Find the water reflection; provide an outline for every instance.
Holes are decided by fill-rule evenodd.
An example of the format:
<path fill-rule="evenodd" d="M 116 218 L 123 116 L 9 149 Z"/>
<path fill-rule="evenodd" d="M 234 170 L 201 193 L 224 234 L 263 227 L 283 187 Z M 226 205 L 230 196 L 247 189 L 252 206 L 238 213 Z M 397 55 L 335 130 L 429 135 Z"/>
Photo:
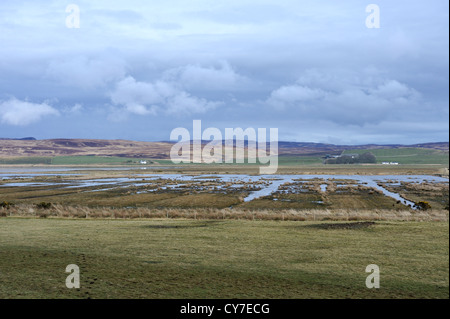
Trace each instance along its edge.
<path fill-rule="evenodd" d="M 296 183 L 300 184 L 312 180 L 319 180 L 321 192 L 326 192 L 328 184 L 335 182 L 338 187 L 342 187 L 342 180 L 348 180 L 351 187 L 361 185 L 381 191 L 385 195 L 400 201 L 404 204 L 414 206 L 414 203 L 403 198 L 398 194 L 385 188 L 380 184 L 393 185 L 400 185 L 401 182 L 416 183 L 431 182 L 429 183 L 450 182 L 447 178 L 425 175 L 303 175 L 267 175 L 221 174 L 214 175 L 156 174 L 131 172 L 137 168 L 122 168 L 63 168 L 51 169 L 51 174 L 48 169 L 41 168 L 13 169 L 2 169 L 0 175 L 3 182 L 0 187 L 16 187 L 58 186 L 62 188 L 83 188 L 107 186 L 109 188 L 91 190 L 87 191 L 98 191 L 129 187 L 142 187 L 154 185 L 154 181 L 159 180 L 165 189 L 186 189 L 186 182 L 190 182 L 197 190 L 201 184 L 207 182 L 215 182 L 218 190 L 225 184 L 232 189 L 242 188 L 246 184 L 254 188 L 244 200 L 246 202 L 278 192 L 281 185 Z M 81 176 L 81 172 L 87 170 L 113 170 L 130 171 L 134 177 L 126 177 L 108 178 L 69 180 L 67 178 L 76 175 Z M 57 176 L 66 177 L 60 182 L 53 180 L 48 182 L 44 181 L 14 181 L 10 179 L 30 179 L 39 176 L 53 177 Z M 62 172 L 71 171 L 80 171 L 80 173 L 62 174 L 55 174 L 56 171 Z M 155 191 L 151 189 L 147 192 Z"/>

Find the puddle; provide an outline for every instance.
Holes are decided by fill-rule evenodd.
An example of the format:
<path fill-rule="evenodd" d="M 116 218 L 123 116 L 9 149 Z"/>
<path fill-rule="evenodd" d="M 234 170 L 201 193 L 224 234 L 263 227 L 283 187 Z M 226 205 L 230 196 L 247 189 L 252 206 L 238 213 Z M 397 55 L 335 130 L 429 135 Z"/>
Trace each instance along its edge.
<path fill-rule="evenodd" d="M 221 222 L 217 221 L 204 221 L 206 222 L 202 222 L 193 224 L 173 225 L 167 225 L 169 224 L 161 225 L 146 225 L 142 226 L 143 228 L 152 229 L 181 229 L 198 228 L 202 228 L 211 226 L 215 226 L 221 224 Z"/>
<path fill-rule="evenodd" d="M 375 222 L 355 222 L 351 223 L 329 223 L 319 224 L 304 226 L 305 227 L 316 228 L 329 230 L 330 229 L 362 229 L 370 227 L 375 225 Z"/>

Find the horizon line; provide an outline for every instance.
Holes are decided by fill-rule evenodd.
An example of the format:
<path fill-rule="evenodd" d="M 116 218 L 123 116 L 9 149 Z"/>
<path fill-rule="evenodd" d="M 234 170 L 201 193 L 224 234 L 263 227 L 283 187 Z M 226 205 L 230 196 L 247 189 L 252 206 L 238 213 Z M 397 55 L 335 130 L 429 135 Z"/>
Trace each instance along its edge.
<path fill-rule="evenodd" d="M 155 140 L 151 141 L 147 140 L 146 141 L 140 140 L 134 140 L 119 138 L 105 139 L 107 138 L 66 138 L 62 137 L 52 138 L 48 138 L 40 139 L 32 137 L 16 138 L 6 138 L 0 137 L 0 140 L 32 141 L 60 140 L 93 140 L 116 141 L 127 141 L 147 143 L 167 143 L 171 144 L 180 143 L 181 141 Z M 343 146 L 364 146 L 368 145 L 383 146 L 411 146 L 425 144 L 429 144 L 450 143 L 449 141 L 431 141 L 427 142 L 407 143 L 409 144 L 401 143 L 390 143 L 386 144 L 382 143 L 380 144 L 371 142 L 367 143 L 353 144 L 338 144 L 322 142 L 298 141 L 281 140 L 277 143 L 293 143 L 316 144 L 328 145 Z M 201 141 L 201 143 L 215 141 L 212 139 L 209 140 L 205 139 L 198 140 L 190 139 L 189 142 L 197 141 Z M 242 141 L 248 144 L 249 140 L 248 139 L 240 140 L 233 139 L 233 141 Z M 222 139 L 220 141 L 224 142 L 230 140 Z M 250 140 L 254 142 L 258 145 L 258 141 Z M 266 144 L 270 144 L 270 141 L 266 141 Z"/>

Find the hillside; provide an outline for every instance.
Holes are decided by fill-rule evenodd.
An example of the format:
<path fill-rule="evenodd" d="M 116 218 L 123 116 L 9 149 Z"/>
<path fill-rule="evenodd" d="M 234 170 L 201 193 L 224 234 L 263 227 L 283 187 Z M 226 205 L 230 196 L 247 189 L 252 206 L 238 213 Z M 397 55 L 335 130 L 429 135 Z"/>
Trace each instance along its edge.
<path fill-rule="evenodd" d="M 107 140 L 85 139 L 52 139 L 50 140 L 0 140 L 0 157 L 42 157 L 65 156 L 110 156 L 138 158 L 140 157 L 153 158 L 168 158 L 169 152 L 172 144 L 164 142 L 140 142 L 121 140 Z"/>
<path fill-rule="evenodd" d="M 362 145 L 340 145 L 316 143 L 292 142 L 279 142 L 279 155 L 295 155 L 299 156 L 310 155 L 317 155 L 330 154 L 337 155 L 347 150 L 363 150 L 368 151 L 380 149 L 392 149 L 413 148 L 417 148 L 440 151 L 447 152 L 449 151 L 449 143 L 447 142 L 418 144 L 410 145 L 395 144 L 383 145 L 372 144 Z"/>
<path fill-rule="evenodd" d="M 55 139 L 43 140 L 21 139 L 0 139 L 0 158 L 35 157 L 76 156 L 108 156 L 134 158 L 169 159 L 169 152 L 174 142 L 142 142 L 122 140 L 76 139 Z M 279 142 L 279 149 L 278 154 L 281 156 L 321 156 L 327 154 L 340 154 L 345 151 L 354 150 L 398 149 L 409 148 L 422 149 L 436 152 L 449 152 L 449 142 L 420 144 L 412 145 L 402 145 L 398 144 L 392 145 L 340 145 L 316 143 L 288 142 Z"/>

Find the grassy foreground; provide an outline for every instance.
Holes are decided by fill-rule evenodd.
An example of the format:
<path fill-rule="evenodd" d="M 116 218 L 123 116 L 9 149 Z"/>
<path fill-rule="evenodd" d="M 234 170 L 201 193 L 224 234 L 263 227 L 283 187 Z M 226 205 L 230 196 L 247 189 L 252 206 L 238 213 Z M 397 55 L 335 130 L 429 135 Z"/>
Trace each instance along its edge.
<path fill-rule="evenodd" d="M 56 219 L 0 217 L 0 298 L 449 298 L 449 222 L 411 222 L 377 221 L 373 224 L 337 225 L 343 222 L 216 220 L 171 220 Z M 76 264 L 80 267 L 81 289 L 68 289 L 65 285 L 66 276 L 65 269 L 68 264 Z M 370 264 L 377 264 L 380 268 L 380 289 L 368 289 L 365 285 L 366 276 L 365 267 Z"/>

